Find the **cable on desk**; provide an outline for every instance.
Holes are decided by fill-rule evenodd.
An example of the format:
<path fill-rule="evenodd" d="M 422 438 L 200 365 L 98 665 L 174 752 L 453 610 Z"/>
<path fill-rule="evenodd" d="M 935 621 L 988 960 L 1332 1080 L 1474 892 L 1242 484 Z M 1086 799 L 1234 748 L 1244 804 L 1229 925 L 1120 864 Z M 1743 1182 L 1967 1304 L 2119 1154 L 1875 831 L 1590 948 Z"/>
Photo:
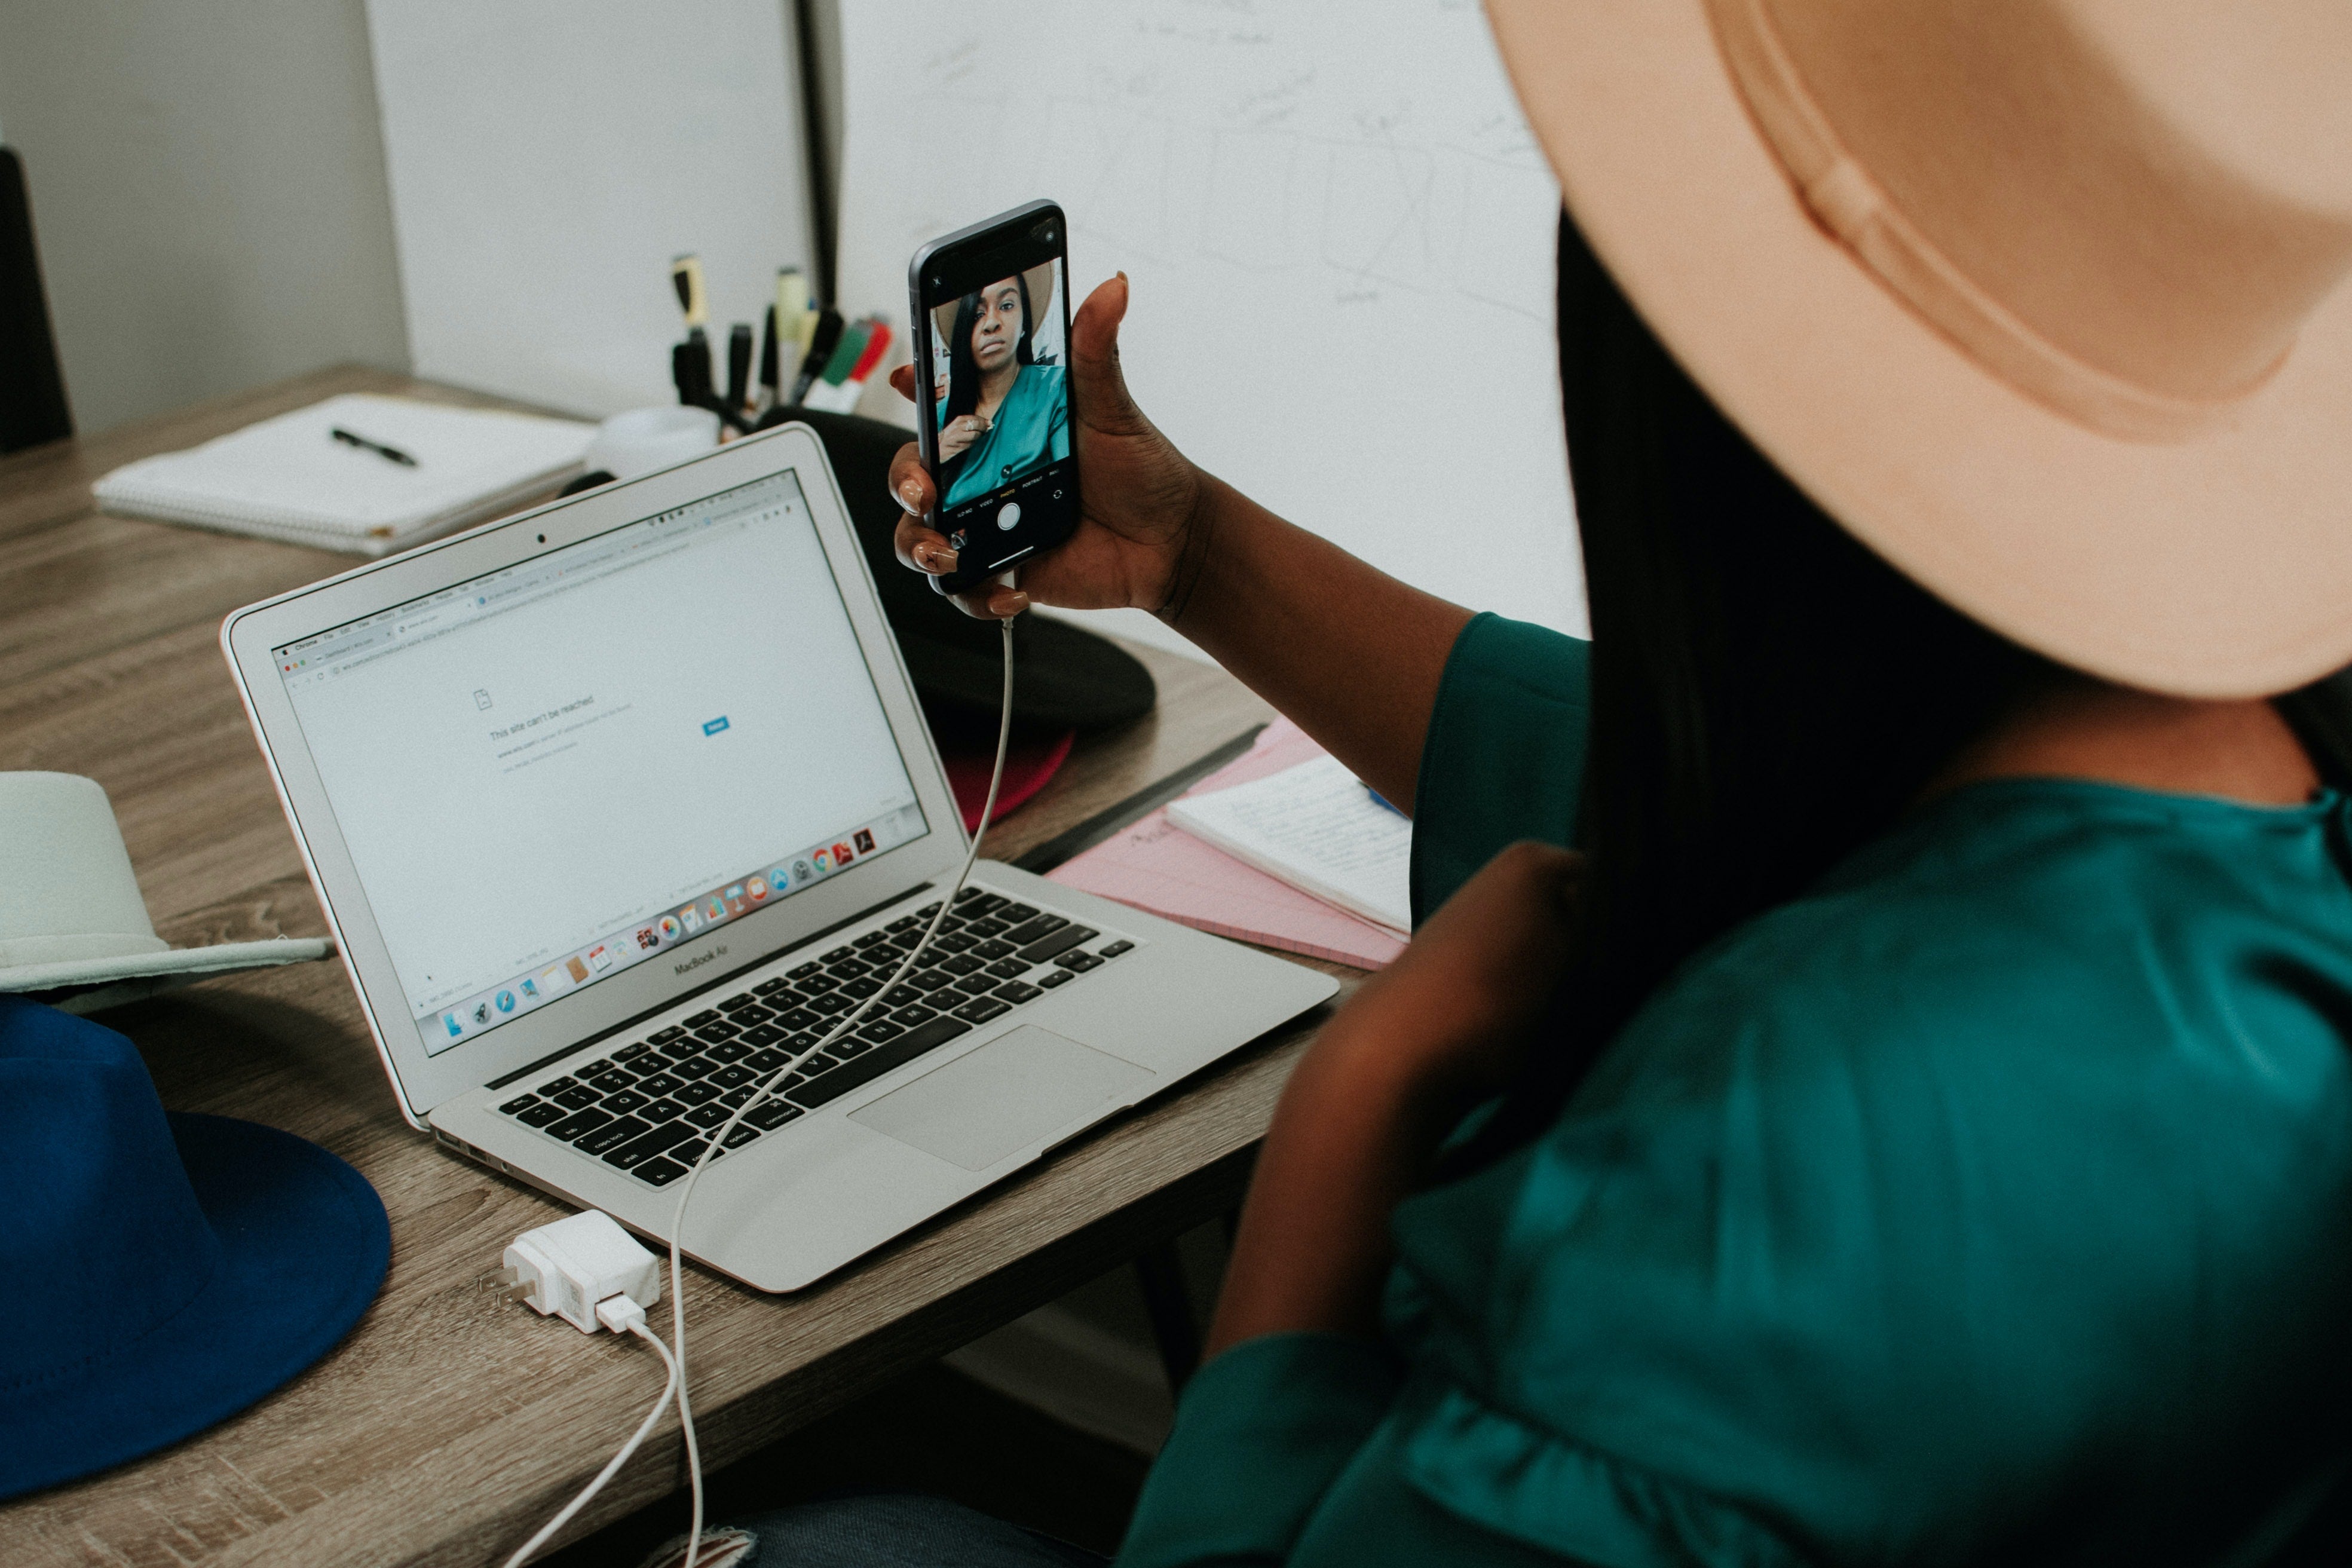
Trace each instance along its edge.
<path fill-rule="evenodd" d="M 772 1070 L 753 1093 L 708 1141 L 681 1187 L 672 1223 L 669 1253 L 673 1362 L 679 1416 L 688 1455 L 692 1501 L 687 1552 L 681 1568 L 695 1568 L 704 1524 L 703 1480 L 688 1394 L 681 1251 L 688 1205 L 699 1176 L 745 1115 L 769 1098 L 775 1086 L 809 1057 L 831 1045 L 861 1022 L 878 1001 L 900 984 L 928 950 L 963 889 L 979 857 L 999 793 L 1008 750 L 1014 675 L 1012 618 L 1001 620 L 1003 668 L 1000 726 L 988 792 L 963 864 L 917 944 L 906 955 L 898 970 L 871 995 L 840 1019 L 831 1032 Z"/>
<path fill-rule="evenodd" d="M 598 1305 L 597 1317 L 616 1332 L 625 1331 L 644 1339 L 659 1355 L 668 1373 L 664 1392 L 631 1436 L 593 1479 L 506 1561 L 504 1568 L 520 1568 L 583 1508 L 603 1488 L 636 1450 L 667 1408 L 673 1397 L 682 1393 L 681 1371 L 668 1346 L 647 1325 L 643 1309 L 627 1296 L 615 1296 Z"/>

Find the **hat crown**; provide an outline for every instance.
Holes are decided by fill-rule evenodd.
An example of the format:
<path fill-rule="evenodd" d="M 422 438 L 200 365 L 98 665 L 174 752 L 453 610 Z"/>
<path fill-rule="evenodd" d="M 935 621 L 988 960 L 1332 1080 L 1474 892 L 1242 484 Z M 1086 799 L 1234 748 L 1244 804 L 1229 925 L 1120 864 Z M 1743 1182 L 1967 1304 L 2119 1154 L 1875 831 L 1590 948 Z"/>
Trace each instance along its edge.
<path fill-rule="evenodd" d="M 199 1205 L 152 1079 L 132 1044 L 114 1031 L 17 997 L 0 995 L 0 1143 L 9 1153 L 0 1167 L 0 1272 L 28 1284 L 30 1307 L 0 1339 L 0 1392 L 29 1390 L 51 1377 L 71 1378 L 167 1321 L 204 1288 L 222 1261 L 222 1246 Z"/>
<path fill-rule="evenodd" d="M 168 945 L 156 936 L 105 790 L 90 778 L 55 773 L 0 772 L 0 968 L 164 952 Z"/>
<path fill-rule="evenodd" d="M 2290 354 L 2299 328 L 2352 267 L 2352 11 L 2333 0 L 2252 0 L 2224 7 L 2182 0 L 1708 0 L 1720 48 L 1765 138 L 1817 218 L 1896 292 L 2005 381 L 2086 426 L 2135 439 L 2178 439 L 2217 423 Z"/>

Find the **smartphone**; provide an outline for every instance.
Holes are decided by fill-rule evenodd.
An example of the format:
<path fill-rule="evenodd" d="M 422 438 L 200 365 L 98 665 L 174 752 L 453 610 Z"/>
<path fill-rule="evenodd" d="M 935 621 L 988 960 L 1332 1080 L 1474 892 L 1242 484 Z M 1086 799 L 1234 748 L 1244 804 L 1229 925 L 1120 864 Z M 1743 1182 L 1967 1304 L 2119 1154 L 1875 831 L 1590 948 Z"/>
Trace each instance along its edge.
<path fill-rule="evenodd" d="M 908 272 L 920 453 L 935 482 L 937 502 L 928 521 L 960 554 L 956 571 L 930 578 L 934 591 L 960 594 L 1068 536 L 1080 516 L 1068 358 L 1070 312 L 1065 216 L 1054 202 L 1040 199 L 932 241 L 917 251 Z"/>

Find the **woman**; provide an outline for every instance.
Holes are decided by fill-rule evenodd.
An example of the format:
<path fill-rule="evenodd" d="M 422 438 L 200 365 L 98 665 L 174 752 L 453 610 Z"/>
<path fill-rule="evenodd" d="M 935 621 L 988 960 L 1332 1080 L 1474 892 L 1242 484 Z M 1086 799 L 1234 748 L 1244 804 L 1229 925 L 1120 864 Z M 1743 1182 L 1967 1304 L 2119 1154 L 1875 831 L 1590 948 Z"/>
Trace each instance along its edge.
<path fill-rule="evenodd" d="M 1032 338 L 1034 321 L 1027 276 L 1018 273 L 961 299 L 949 336 L 950 363 L 946 386 L 935 408 L 945 508 L 958 507 L 1045 463 L 1068 457 L 1070 446 L 1063 367 L 1034 363 Z"/>
<path fill-rule="evenodd" d="M 2305 224 L 2316 189 L 2352 207 L 2303 150 L 2352 95 L 2352 61 L 2324 4 L 2024 13 L 1953 7 L 1497 0 L 1497 37 L 1569 199 L 1559 254 L 1561 376 L 1593 626 L 1591 645 L 1456 609 L 1384 577 L 1190 467 L 1126 397 L 1115 360 L 1123 278 L 1087 301 L 1071 343 L 1089 519 L 1063 548 L 969 605 L 1001 616 L 1041 602 L 1155 608 L 1416 817 L 1414 942 L 1325 1027 L 1287 1086 L 1259 1160 L 1211 1338 L 1120 1556 L 1124 1563 L 2337 1563 L 2352 1531 L 2352 822 L 2348 706 L 2332 672 L 2352 658 L 2352 555 L 2340 507 L 2352 455 L 2352 223 Z M 835 1504 L 768 1521 L 781 1562 L 1053 1563 L 1068 1554 L 943 1504 Z M 953 551 L 919 523 L 931 484 L 909 455 L 893 473 L 908 563 L 945 571 Z"/>

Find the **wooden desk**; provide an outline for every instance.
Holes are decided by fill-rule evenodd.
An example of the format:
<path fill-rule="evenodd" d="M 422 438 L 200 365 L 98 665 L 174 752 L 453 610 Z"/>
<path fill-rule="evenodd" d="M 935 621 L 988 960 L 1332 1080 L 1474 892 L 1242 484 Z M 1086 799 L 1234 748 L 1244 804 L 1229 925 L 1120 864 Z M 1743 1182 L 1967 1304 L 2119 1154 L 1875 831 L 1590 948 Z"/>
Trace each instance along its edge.
<path fill-rule="evenodd" d="M 300 1133 L 347 1159 L 375 1184 L 391 1215 L 394 1258 L 383 1293 L 352 1335 L 321 1363 L 240 1416 L 147 1460 L 0 1508 L 0 1558 L 12 1565 L 482 1563 L 503 1557 L 598 1468 L 661 1387 L 658 1363 L 640 1345 L 578 1332 L 502 1301 L 493 1281 L 504 1244 L 562 1211 L 534 1191 L 446 1154 L 401 1122 L 341 965 L 320 963 L 208 982 L 106 1016 L 140 1044 L 167 1106 L 246 1117 Z M 338 392 L 372 389 L 484 403 L 384 373 L 338 369 L 92 438 L 0 458 L 0 769 L 83 773 L 109 789 L 158 931 L 177 945 L 325 931 L 215 642 L 226 611 L 350 566 L 351 557 L 96 514 L 89 484 L 121 461 L 182 447 Z M 761 1297 L 698 1270 L 688 1280 L 695 1403 L 706 1468 L 715 1469 L 908 1367 L 941 1354 L 1233 1205 L 1283 1080 L 1310 1030 L 1287 1029 L 800 1297 Z M 1130 729 L 1084 743 L 1049 789 L 991 837 L 992 854 L 1008 859 L 1187 764 L 1268 716 L 1265 706 L 1220 670 L 1139 648 L 1160 686 L 1159 712 Z M 682 1446 L 668 1424 L 574 1524 L 572 1539 L 684 1485 Z"/>

